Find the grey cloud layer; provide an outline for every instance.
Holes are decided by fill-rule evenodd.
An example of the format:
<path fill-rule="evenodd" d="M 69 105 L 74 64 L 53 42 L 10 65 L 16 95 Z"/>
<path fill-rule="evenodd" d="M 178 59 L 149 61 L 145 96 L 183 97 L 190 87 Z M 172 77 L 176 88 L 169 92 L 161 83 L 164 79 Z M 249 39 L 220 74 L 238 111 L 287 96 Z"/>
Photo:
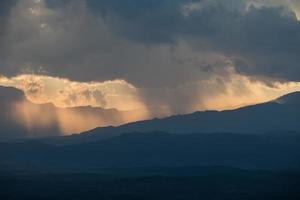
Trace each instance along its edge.
<path fill-rule="evenodd" d="M 233 61 L 238 72 L 250 75 L 254 75 L 263 76 L 286 80 L 299 81 L 300 77 L 300 69 L 299 65 L 300 61 L 300 24 L 292 10 L 288 10 L 288 1 L 266 1 L 242 1 L 233 0 L 229 1 L 207 0 L 202 1 L 141 1 L 137 6 L 135 1 L 122 1 L 121 5 L 118 1 L 100 1 L 99 7 L 104 7 L 104 11 L 107 21 L 118 22 L 114 27 L 119 33 L 132 39 L 136 39 L 145 43 L 164 42 L 177 43 L 175 42 L 181 39 L 189 41 L 194 48 L 200 53 L 204 51 L 211 51 L 220 54 Z M 194 9 L 186 16 L 182 15 L 181 11 L 183 5 L 194 4 Z M 134 10 L 136 6 L 141 9 Z M 296 7 L 296 2 L 292 5 Z M 249 2 L 253 2 L 252 6 Z"/>
<path fill-rule="evenodd" d="M 92 80 L 125 79 L 139 87 L 168 87 L 209 78 L 218 74 L 224 76 L 228 71 L 228 63 L 233 64 L 238 73 L 254 76 L 296 81 L 300 81 L 300 24 L 288 3 L 293 1 L 233 0 L 226 1 L 216 0 L 88 0 L 83 1 L 57 0 L 47 0 L 43 3 L 37 3 L 33 0 L 17 2 L 8 13 L 8 7 L 4 9 L 8 25 L 2 26 L 4 34 L 1 38 L 0 65 L 0 74 L 13 75 L 17 73 L 36 71 L 43 73 L 79 80 Z"/>

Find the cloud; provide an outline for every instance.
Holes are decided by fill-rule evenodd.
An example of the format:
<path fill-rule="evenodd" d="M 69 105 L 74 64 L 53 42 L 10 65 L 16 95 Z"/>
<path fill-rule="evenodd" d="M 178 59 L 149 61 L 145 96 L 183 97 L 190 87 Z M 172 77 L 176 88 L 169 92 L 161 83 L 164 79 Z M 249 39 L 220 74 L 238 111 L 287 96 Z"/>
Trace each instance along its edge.
<path fill-rule="evenodd" d="M 5 53 L 0 54 L 1 60 L 0 67 L 1 73 L 10 76 L 19 73 L 35 72 L 83 81 L 123 79 L 139 87 L 153 87 L 172 86 L 205 78 L 216 73 L 214 67 L 206 67 L 230 60 L 236 63 L 237 72 L 252 76 L 262 76 L 285 80 L 299 81 L 299 67 L 297 67 L 300 41 L 299 37 L 300 25 L 289 5 L 297 5 L 293 0 L 282 4 L 277 1 L 231 0 L 225 3 L 218 0 L 208 0 L 197 1 L 193 0 L 173 1 L 166 0 L 138 1 L 103 0 L 69 1 L 58 0 L 52 1 L 30 1 L 19 1 L 11 10 L 10 17 L 5 32 L 5 39 L 1 42 Z M 196 69 L 206 68 L 206 73 Z M 200 55 L 207 55 L 208 59 Z M 228 67 L 223 63 L 224 68 Z"/>
<path fill-rule="evenodd" d="M 119 111 L 116 109 L 105 109 L 97 107 L 86 106 L 62 108 L 56 107 L 50 103 L 41 102 L 39 105 L 28 101 L 22 92 L 12 87 L 4 87 L 0 86 L 0 111 L 1 109 L 0 118 L 0 139 L 7 139 L 19 137 L 30 136 L 40 137 L 45 136 L 52 136 L 64 134 L 71 134 L 86 131 L 101 126 L 119 125 L 128 122 L 146 119 L 148 116 L 147 110 L 140 108 L 136 110 L 123 111 Z M 43 77 L 35 77 L 40 79 L 41 83 L 45 83 L 44 90 L 50 85 Z M 44 94 L 36 93 L 34 98 L 39 98 L 38 95 L 44 96 L 51 91 L 43 90 Z M 94 91 L 95 94 L 90 94 L 102 99 L 102 97 L 98 91 Z M 1 85 L 4 84 L 3 77 L 0 79 Z M 14 80 L 5 80 L 9 82 Z M 51 83 L 50 86 L 54 87 Z M 30 92 L 29 95 L 33 95 Z"/>
<path fill-rule="evenodd" d="M 77 82 L 55 77 L 35 75 L 22 75 L 10 78 L 4 77 L 0 77 L 0 86 L 11 86 L 23 90 L 30 101 L 40 104 L 46 104 L 46 107 L 40 107 L 27 102 L 19 104 L 17 116 L 21 116 L 21 121 L 29 127 L 33 127 L 33 123 L 37 121 L 39 114 L 48 113 L 50 114 L 45 116 L 45 122 L 52 122 L 48 119 L 55 119 L 64 133 L 69 133 L 81 131 L 101 125 L 115 125 L 126 122 L 156 117 L 162 117 L 174 114 L 190 113 L 199 110 L 220 110 L 237 108 L 242 106 L 259 103 L 271 100 L 287 93 L 300 90 L 300 84 L 296 82 L 285 83 L 272 81 L 271 84 L 262 83 L 261 81 L 233 73 L 229 70 L 226 76 L 221 77 L 217 76 L 212 77 L 208 80 L 201 80 L 180 85 L 176 87 L 150 88 L 137 88 L 123 80 L 108 81 L 102 82 Z M 83 123 L 85 126 L 72 126 L 73 121 L 84 122 L 85 119 L 89 119 L 90 123 Z M 50 102 L 60 107 L 69 108 L 68 112 L 63 109 L 57 109 L 53 113 L 53 106 L 48 102 Z M 102 108 L 111 109 L 108 113 L 102 113 Z M 125 111 L 116 115 L 111 115 L 118 110 Z M 11 96 L 7 92 L 6 96 Z M 73 109 L 69 107 L 78 107 Z M 46 108 L 50 111 L 45 111 Z"/>
<path fill-rule="evenodd" d="M 93 105 L 104 107 L 133 107 L 129 100 L 148 106 L 159 105 L 163 113 L 179 113 L 208 107 L 206 97 L 211 93 L 225 94 L 233 78 L 237 76 L 271 85 L 278 82 L 299 81 L 300 25 L 297 15 L 299 9 L 297 1 L 293 0 L 280 1 L 274 0 L 138 0 L 43 0 L 39 1 L 30 0 L 26 1 L 18 1 L 6 11 L 6 21 L 0 43 L 0 74 L 13 78 L 20 74 L 35 74 L 72 80 L 76 86 L 71 84 L 59 90 L 59 95 L 40 95 L 46 93 L 41 89 L 48 86 L 33 83 L 27 85 L 33 94 L 40 93 L 36 99 L 50 100 L 62 106 Z M 106 83 L 119 79 L 125 83 L 119 85 L 132 87 L 136 90 L 133 96 L 130 89 L 125 90 L 129 95 L 114 96 L 100 90 L 92 89 L 91 82 Z M 89 83 L 83 88 L 83 82 Z M 45 91 L 52 91 L 48 87 Z M 124 96 L 126 103 L 122 103 Z M 109 88 L 119 87 L 115 85 Z"/>
<path fill-rule="evenodd" d="M 272 81 L 272 85 L 267 84 L 259 80 L 251 79 L 246 76 L 235 74 L 231 74 L 223 77 L 217 76 L 213 77 L 208 80 L 202 80 L 190 83 L 173 88 L 166 88 L 146 89 L 140 90 L 142 98 L 148 108 L 149 116 L 166 116 L 176 114 L 190 113 L 195 111 L 204 110 L 221 110 L 234 109 L 245 106 L 270 101 L 284 94 L 300 90 L 300 84 L 297 82 L 291 82 L 285 83 Z"/>
<path fill-rule="evenodd" d="M 10 10 L 14 7 L 17 2 L 17 0 L 3 0 L 1 1 L 0 14 L 0 25 L 3 26 L 5 25 L 6 20 L 9 16 Z"/>
<path fill-rule="evenodd" d="M 180 48 L 178 41 L 184 40 L 189 42 L 192 47 L 200 54 L 204 52 L 212 52 L 223 56 L 227 59 L 234 61 L 238 73 L 242 73 L 251 76 L 258 76 L 271 77 L 277 79 L 299 81 L 299 69 L 298 64 L 300 60 L 298 55 L 300 51 L 300 24 L 296 17 L 295 13 L 297 9 L 292 10 L 292 5 L 296 5 L 295 1 L 281 1 L 271 0 L 267 1 L 233 0 L 229 1 L 209 0 L 201 1 L 153 1 L 141 1 L 137 4 L 133 1 L 97 1 L 104 14 L 104 19 L 110 27 L 121 35 L 130 39 L 149 44 L 164 43 L 168 43 L 175 48 Z M 184 64 L 187 71 L 190 68 Z M 238 63 L 244 63 L 239 66 Z"/>
<path fill-rule="evenodd" d="M 76 107 L 85 106 L 100 107 L 105 109 L 114 108 L 120 110 L 136 110 L 143 109 L 144 105 L 139 98 L 137 88 L 123 80 L 119 80 L 99 82 L 78 82 L 60 78 L 47 76 L 35 75 L 21 75 L 19 76 L 9 78 L 5 77 L 0 77 L 0 85 L 5 86 L 14 87 L 22 90 L 30 101 L 41 104 L 48 103 L 52 103 L 59 107 Z"/>
<path fill-rule="evenodd" d="M 79 133 L 93 129 L 97 127 L 118 125 L 133 121 L 140 120 L 147 118 L 147 114 L 144 110 L 124 111 L 119 111 L 112 109 L 105 110 L 100 108 L 85 107 L 65 108 L 58 108 L 50 104 L 34 104 L 26 100 L 21 100 L 23 101 L 11 102 L 4 106 L 1 104 L 4 108 L 6 106 L 10 108 L 9 111 L 0 117 L 4 123 L 0 124 L 1 128 L 5 127 L 7 129 L 1 129 L 0 139 L 4 134 L 15 134 L 14 129 L 18 128 L 22 135 L 33 136 L 38 136 L 61 135 Z"/>

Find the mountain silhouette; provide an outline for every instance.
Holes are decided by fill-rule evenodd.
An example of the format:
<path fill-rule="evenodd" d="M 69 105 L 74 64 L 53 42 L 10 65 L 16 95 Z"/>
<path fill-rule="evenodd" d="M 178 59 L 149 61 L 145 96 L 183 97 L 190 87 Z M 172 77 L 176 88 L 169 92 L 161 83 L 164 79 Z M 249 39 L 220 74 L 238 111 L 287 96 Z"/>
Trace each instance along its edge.
<path fill-rule="evenodd" d="M 297 120 L 300 119 L 300 92 L 295 92 L 283 96 L 269 102 L 245 107 L 233 110 L 217 111 L 200 111 L 189 114 L 172 116 L 160 119 L 156 118 L 151 120 L 139 121 L 115 127 L 111 126 L 96 128 L 86 132 L 69 136 L 48 139 L 49 142 L 60 143 L 80 143 L 105 139 L 117 136 L 123 133 L 130 132 L 147 132 L 160 131 L 183 134 L 190 133 L 232 132 L 239 133 L 261 133 L 284 130 L 285 131 L 300 131 L 300 125 Z M 99 126 L 104 123 L 121 124 L 125 122 L 124 116 L 132 114 L 129 112 L 121 112 L 115 109 L 108 109 L 96 108 L 88 106 L 69 108 L 57 108 L 52 103 L 44 104 L 35 104 L 27 100 L 23 92 L 17 89 L 8 87 L 0 87 L 0 107 L 2 111 L 0 114 L 0 139 L 4 140 L 28 137 L 33 137 L 60 136 L 63 128 L 67 128 L 70 133 L 77 133 L 76 125 L 85 125 L 85 131 L 88 127 L 93 128 Z M 16 107 L 22 103 L 23 107 L 15 113 Z M 28 119 L 22 119 L 28 115 L 32 117 Z M 38 116 L 41 112 L 43 116 Z"/>
<path fill-rule="evenodd" d="M 223 166 L 256 169 L 280 170 L 291 169 L 300 170 L 300 126 L 298 122 L 300 118 L 299 100 L 299 93 L 291 93 L 269 102 L 227 111 L 209 111 L 197 112 L 190 114 L 173 116 L 161 119 L 146 120 L 127 124 L 116 127 L 109 127 L 97 128 L 87 132 L 70 136 L 49 138 L 16 142 L 0 142 L 0 170 L 31 170 L 42 171 L 46 170 L 71 171 L 98 171 L 102 169 L 129 168 L 177 167 L 204 166 Z M 16 94 L 14 98 L 18 99 L 21 94 Z M 48 105 L 43 105 L 53 107 L 52 103 Z"/>
<path fill-rule="evenodd" d="M 295 93 L 290 93 L 281 97 L 280 97 L 275 100 L 274 101 L 281 104 L 289 104 L 300 105 L 300 92 L 293 92 Z"/>
<path fill-rule="evenodd" d="M 300 117 L 300 92 L 295 92 L 283 96 L 269 102 L 248 106 L 233 110 L 217 111 L 201 111 L 189 114 L 172 116 L 166 118 L 141 121 L 130 123 L 116 127 L 100 127 L 80 134 L 68 136 L 60 139 L 60 142 L 71 143 L 77 143 L 94 141 L 116 136 L 128 132 L 148 132 L 159 131 L 182 134 L 191 133 L 220 133 L 225 132 L 250 134 L 253 133 L 264 133 L 278 131 L 293 131 L 300 132 L 300 125 L 299 121 Z"/>
<path fill-rule="evenodd" d="M 37 141 L 32 141 L 21 143 L 0 143 L 0 169 L 32 169 L 36 170 L 89 171 L 105 169 L 121 168 L 176 167 L 203 166 L 224 166 L 254 169 L 270 169 L 274 170 L 295 169 L 300 169 L 300 134 L 284 132 L 281 134 L 251 134 L 217 133 L 205 134 L 201 133 L 187 134 L 173 134 L 161 132 L 151 132 L 149 133 L 128 133 L 109 139 L 101 141 L 80 144 L 66 145 L 52 145 Z"/>

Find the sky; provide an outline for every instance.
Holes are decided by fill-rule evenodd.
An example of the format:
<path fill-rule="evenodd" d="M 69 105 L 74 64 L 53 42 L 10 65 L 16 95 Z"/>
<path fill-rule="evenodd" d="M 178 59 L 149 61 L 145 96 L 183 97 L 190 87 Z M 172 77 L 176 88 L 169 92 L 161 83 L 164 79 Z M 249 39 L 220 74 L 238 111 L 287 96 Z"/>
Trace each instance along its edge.
<path fill-rule="evenodd" d="M 224 110 L 267 101 L 287 93 L 300 90 L 300 0 L 119 0 L 0 0 L 0 85 L 15 87 L 24 91 L 28 99 L 35 103 L 52 103 L 59 107 L 91 106 L 105 108 L 114 108 L 122 111 L 139 110 L 147 111 L 148 118 L 193 112 L 199 110 Z"/>

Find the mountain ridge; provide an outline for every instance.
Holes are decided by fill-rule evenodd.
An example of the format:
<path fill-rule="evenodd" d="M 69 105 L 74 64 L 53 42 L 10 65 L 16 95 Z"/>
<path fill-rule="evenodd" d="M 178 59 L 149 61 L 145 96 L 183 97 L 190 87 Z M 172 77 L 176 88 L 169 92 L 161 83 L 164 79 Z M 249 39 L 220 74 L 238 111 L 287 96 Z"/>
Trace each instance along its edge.
<path fill-rule="evenodd" d="M 21 137 L 25 134 L 30 135 L 30 133 L 18 124 L 14 123 L 11 126 L 18 129 L 10 129 L 10 121 L 6 120 L 8 110 L 12 110 L 7 106 L 9 103 L 25 99 L 29 103 L 29 105 L 39 109 L 52 112 L 75 113 L 79 112 L 94 116 L 101 115 L 101 119 L 115 120 L 121 126 L 105 126 L 91 129 L 80 133 L 62 137 L 58 134 L 59 130 L 59 124 L 49 129 L 44 136 L 56 136 L 45 139 L 51 142 L 64 144 L 81 143 L 106 139 L 128 132 L 142 132 L 161 131 L 180 134 L 187 133 L 202 132 L 200 133 L 221 132 L 252 133 L 262 133 L 280 130 L 289 131 L 299 131 L 300 127 L 298 120 L 300 117 L 300 92 L 289 93 L 271 101 L 254 105 L 247 106 L 240 108 L 231 110 L 219 111 L 210 110 L 206 111 L 198 111 L 188 114 L 183 114 L 175 115 L 164 118 L 157 118 L 122 124 L 122 118 L 119 113 L 121 112 L 115 109 L 109 109 L 95 108 L 88 106 L 64 108 L 55 107 L 52 103 L 42 104 L 33 104 L 27 100 L 23 92 L 17 89 L 9 87 L 0 87 L 0 106 L 6 107 L 1 110 L 6 110 L 7 112 L 2 112 L 0 118 L 2 122 L 2 133 L 0 137 L 9 138 L 10 133 L 3 134 L 3 132 L 16 132 L 17 137 Z M 43 129 L 37 128 L 36 135 L 40 132 L 43 133 Z M 70 124 L 71 127 L 79 123 L 75 122 Z M 89 121 L 88 118 L 81 117 L 84 120 Z M 122 112 L 123 115 L 127 115 L 127 112 Z M 73 117 L 70 121 L 78 119 Z M 96 119 L 95 124 L 98 123 Z M 7 129 L 12 131 L 5 131 Z"/>
<path fill-rule="evenodd" d="M 300 90 L 299 92 L 295 92 L 289 93 L 278 98 L 274 100 L 276 102 L 282 104 L 300 104 Z"/>
<path fill-rule="evenodd" d="M 185 134 L 186 135 L 160 132 L 136 133 L 127 133 L 110 139 L 94 142 L 60 146 L 48 144 L 40 141 L 29 141 L 21 143 L 14 143 L 0 144 L 0 169 L 21 169 L 50 170 L 68 170 L 89 171 L 113 168 L 158 167 L 223 166 L 249 169 L 296 170 L 300 169 L 300 163 L 299 159 L 300 153 L 300 133 L 264 134 L 215 133 L 207 134 L 203 133 Z"/>
<path fill-rule="evenodd" d="M 128 123 L 123 125 L 117 126 L 99 127 L 82 133 L 64 137 L 65 142 L 76 143 L 81 141 L 86 142 L 97 140 L 105 139 L 119 135 L 126 132 L 142 132 L 161 131 L 181 134 L 199 132 L 203 133 L 218 132 L 254 133 L 265 133 L 279 130 L 290 131 L 300 131 L 300 125 L 297 120 L 300 119 L 300 106 L 294 103 L 290 103 L 285 99 L 291 99 L 291 95 L 294 102 L 300 102 L 300 92 L 293 92 L 267 102 L 243 107 L 237 109 L 220 111 L 208 110 L 210 111 L 198 111 L 188 114 L 181 114 L 159 119 L 159 118 Z M 281 103 L 284 98 L 285 103 Z"/>

